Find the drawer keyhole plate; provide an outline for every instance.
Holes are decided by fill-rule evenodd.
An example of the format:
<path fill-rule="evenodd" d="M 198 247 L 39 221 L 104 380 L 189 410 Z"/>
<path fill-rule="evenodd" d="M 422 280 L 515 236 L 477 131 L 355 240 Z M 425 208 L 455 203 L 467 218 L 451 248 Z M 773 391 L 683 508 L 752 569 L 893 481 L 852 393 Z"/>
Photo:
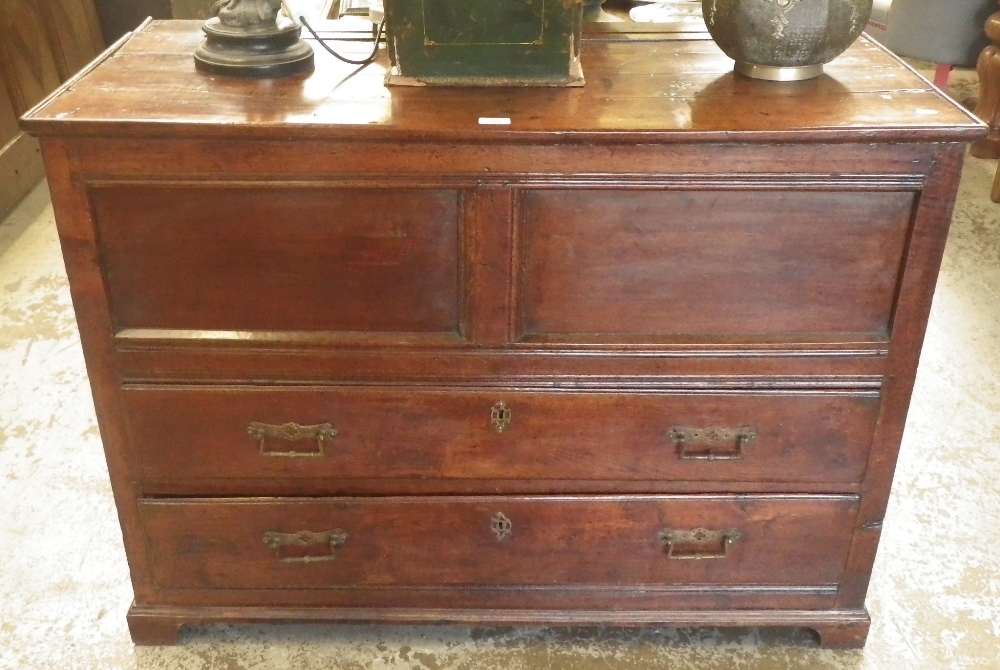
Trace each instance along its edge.
<path fill-rule="evenodd" d="M 512 421 L 512 410 L 503 402 L 498 402 L 493 407 L 491 411 L 491 422 L 495 430 L 498 434 L 504 432 L 510 425 Z"/>
<path fill-rule="evenodd" d="M 497 513 L 492 519 L 491 526 L 498 542 L 504 542 L 512 536 L 513 528 L 512 522 L 507 516 L 502 513 Z"/>

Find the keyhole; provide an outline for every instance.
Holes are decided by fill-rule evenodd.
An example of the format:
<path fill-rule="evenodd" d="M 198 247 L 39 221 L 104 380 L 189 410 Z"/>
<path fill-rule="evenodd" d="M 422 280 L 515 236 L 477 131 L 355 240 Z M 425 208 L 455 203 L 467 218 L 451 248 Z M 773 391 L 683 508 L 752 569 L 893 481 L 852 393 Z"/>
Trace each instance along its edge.
<path fill-rule="evenodd" d="M 499 402 L 492 408 L 491 415 L 491 421 L 497 433 L 501 433 L 510 426 L 512 419 L 512 410 L 503 402 Z"/>

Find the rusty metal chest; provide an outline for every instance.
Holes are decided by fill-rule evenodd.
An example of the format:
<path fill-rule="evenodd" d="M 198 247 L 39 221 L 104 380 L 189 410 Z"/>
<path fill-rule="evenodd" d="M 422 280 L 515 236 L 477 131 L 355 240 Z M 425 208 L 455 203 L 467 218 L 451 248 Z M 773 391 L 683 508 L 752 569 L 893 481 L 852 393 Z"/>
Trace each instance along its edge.
<path fill-rule="evenodd" d="M 389 84 L 408 85 L 525 86 L 578 86 L 584 83 L 579 61 L 579 47 L 582 25 L 582 0 L 386 0 L 385 7 L 389 51 L 392 67 L 387 80 Z"/>

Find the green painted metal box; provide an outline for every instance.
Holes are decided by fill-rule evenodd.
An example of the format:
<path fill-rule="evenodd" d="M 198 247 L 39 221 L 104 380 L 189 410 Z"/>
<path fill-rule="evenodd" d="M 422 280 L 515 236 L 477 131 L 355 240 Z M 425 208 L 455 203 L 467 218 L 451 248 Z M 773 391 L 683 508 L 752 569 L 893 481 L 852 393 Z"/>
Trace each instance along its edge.
<path fill-rule="evenodd" d="M 579 59 L 583 0 L 385 0 L 387 40 L 392 67 L 386 83 L 400 85 L 533 86 L 578 86 L 584 84 Z"/>

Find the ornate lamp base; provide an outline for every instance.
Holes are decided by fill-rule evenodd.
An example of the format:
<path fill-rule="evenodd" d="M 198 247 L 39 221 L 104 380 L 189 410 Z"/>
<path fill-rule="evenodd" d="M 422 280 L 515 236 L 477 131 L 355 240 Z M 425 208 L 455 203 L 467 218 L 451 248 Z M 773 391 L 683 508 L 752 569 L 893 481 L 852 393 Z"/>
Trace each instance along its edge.
<path fill-rule="evenodd" d="M 300 38 L 301 27 L 290 21 L 282 21 L 273 27 L 257 30 L 233 28 L 222 25 L 218 17 L 207 20 L 203 27 L 206 39 L 195 51 L 194 57 L 197 69 L 215 74 L 244 77 L 275 78 L 310 72 L 314 69 L 314 56 L 312 48 Z"/>

